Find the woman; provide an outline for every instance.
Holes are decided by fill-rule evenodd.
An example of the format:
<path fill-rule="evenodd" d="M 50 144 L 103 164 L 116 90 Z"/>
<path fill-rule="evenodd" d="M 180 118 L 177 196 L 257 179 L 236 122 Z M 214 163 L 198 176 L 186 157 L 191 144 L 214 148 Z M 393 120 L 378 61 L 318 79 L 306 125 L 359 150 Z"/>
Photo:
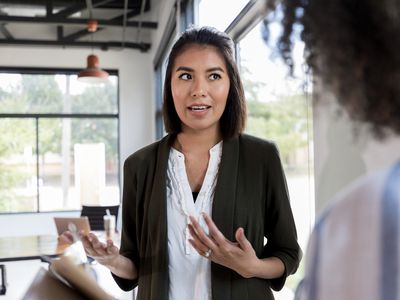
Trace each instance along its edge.
<path fill-rule="evenodd" d="M 169 58 L 165 80 L 163 109 L 166 130 L 169 134 L 159 141 L 136 152 L 127 159 L 124 166 L 123 215 L 121 247 L 119 251 L 110 241 L 103 245 L 91 234 L 83 240 L 87 253 L 109 268 L 120 287 L 125 290 L 133 289 L 138 283 L 138 299 L 274 299 L 270 288 L 278 290 L 283 287 L 286 277 L 296 271 L 299 263 L 301 252 L 297 242 L 296 231 L 289 202 L 286 184 L 277 149 L 272 143 L 242 134 L 246 115 L 243 88 L 233 55 L 233 44 L 228 36 L 211 28 L 203 28 L 185 31 L 172 48 Z M 269 240 L 264 246 L 264 238 Z"/>
<path fill-rule="evenodd" d="M 319 79 L 325 89 L 333 92 L 337 100 L 348 112 L 350 117 L 356 120 L 365 122 L 379 138 L 384 138 L 388 133 L 400 135 L 400 56 L 398 50 L 400 46 L 400 1 L 384 0 L 380 1 L 372 0 L 355 1 L 345 0 L 326 1 L 322 0 L 283 0 L 281 3 L 284 14 L 283 24 L 284 30 L 279 48 L 287 63 L 291 65 L 292 34 L 294 30 L 301 29 L 301 36 L 305 44 L 306 60 L 315 78 Z M 307 252 L 307 261 L 306 274 L 303 282 L 298 289 L 297 298 L 310 300 L 319 299 L 357 299 L 370 300 L 400 299 L 400 231 L 399 227 L 400 211 L 400 161 L 385 170 L 360 178 L 339 194 L 320 217 L 312 234 Z"/>

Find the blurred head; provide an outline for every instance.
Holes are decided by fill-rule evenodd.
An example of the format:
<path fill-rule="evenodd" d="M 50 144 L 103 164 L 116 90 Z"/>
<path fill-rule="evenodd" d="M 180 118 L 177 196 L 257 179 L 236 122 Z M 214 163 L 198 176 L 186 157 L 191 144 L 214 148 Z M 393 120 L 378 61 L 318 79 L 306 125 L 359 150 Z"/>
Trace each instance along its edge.
<path fill-rule="evenodd" d="M 243 87 L 234 58 L 233 42 L 226 34 L 209 27 L 203 27 L 190 29 L 184 32 L 173 46 L 169 56 L 165 78 L 163 106 L 163 112 L 165 127 L 168 133 L 179 134 L 182 130 L 182 121 L 177 112 L 174 102 L 172 88 L 171 84 L 173 73 L 177 58 L 181 60 L 189 55 L 194 59 L 199 59 L 202 54 L 196 55 L 197 52 L 208 52 L 222 60 L 228 81 L 229 79 L 226 103 L 219 120 L 219 128 L 224 139 L 232 137 L 243 132 L 245 124 L 246 114 L 246 110 Z M 174 93 L 176 96 L 179 92 L 179 85 L 174 85 Z"/>
<path fill-rule="evenodd" d="M 377 136 L 383 136 L 386 128 L 390 128 L 395 132 L 400 133 L 400 59 L 399 51 L 400 47 L 400 1 L 387 0 L 282 0 L 281 7 L 284 15 L 282 22 L 283 30 L 278 47 L 281 55 L 287 64 L 291 66 L 293 45 L 291 38 L 295 27 L 301 25 L 301 37 L 305 44 L 305 51 L 306 61 L 315 78 L 322 80 L 323 86 L 334 93 L 339 103 L 348 111 L 351 118 L 369 123 Z"/>

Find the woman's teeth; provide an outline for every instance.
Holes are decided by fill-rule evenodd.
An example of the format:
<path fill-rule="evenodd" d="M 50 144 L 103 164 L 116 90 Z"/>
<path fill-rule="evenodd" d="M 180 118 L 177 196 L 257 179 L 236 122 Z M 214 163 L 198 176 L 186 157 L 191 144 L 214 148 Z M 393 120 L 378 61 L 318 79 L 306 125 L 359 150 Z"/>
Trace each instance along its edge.
<path fill-rule="evenodd" d="M 189 108 L 193 111 L 199 111 L 204 110 L 210 107 L 208 106 L 203 105 L 201 106 L 192 106 Z"/>

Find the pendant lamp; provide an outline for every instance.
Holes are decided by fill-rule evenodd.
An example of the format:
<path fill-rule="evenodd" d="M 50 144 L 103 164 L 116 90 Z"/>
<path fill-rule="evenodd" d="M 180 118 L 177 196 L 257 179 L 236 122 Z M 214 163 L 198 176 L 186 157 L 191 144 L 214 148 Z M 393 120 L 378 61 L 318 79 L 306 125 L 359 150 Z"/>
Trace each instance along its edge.
<path fill-rule="evenodd" d="M 108 82 L 108 76 L 110 75 L 99 67 L 99 59 L 97 55 L 92 54 L 87 57 L 87 68 L 79 72 L 78 76 L 78 80 L 82 82 L 95 84 L 96 83 L 104 83 Z M 88 31 L 93 34 L 97 29 L 97 21 L 93 20 L 89 20 L 87 24 Z"/>
<path fill-rule="evenodd" d="M 78 76 L 78 80 L 82 82 L 89 83 L 104 83 L 108 81 L 108 78 L 109 74 L 105 71 L 99 68 L 99 60 L 97 56 L 93 54 L 92 54 L 87 57 L 87 68 L 79 72 Z"/>

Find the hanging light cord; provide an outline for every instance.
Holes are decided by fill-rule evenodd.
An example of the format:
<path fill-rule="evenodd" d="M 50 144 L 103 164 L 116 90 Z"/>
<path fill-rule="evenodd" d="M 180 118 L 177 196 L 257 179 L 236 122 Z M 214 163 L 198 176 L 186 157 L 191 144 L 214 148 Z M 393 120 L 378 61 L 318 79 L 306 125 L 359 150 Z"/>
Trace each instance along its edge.
<path fill-rule="evenodd" d="M 93 8 L 92 1 L 90 0 L 86 0 L 86 4 L 89 15 L 88 19 L 91 20 L 93 19 Z M 90 32 L 91 48 L 91 52 L 93 55 L 94 50 L 93 39 L 94 32 Z"/>

